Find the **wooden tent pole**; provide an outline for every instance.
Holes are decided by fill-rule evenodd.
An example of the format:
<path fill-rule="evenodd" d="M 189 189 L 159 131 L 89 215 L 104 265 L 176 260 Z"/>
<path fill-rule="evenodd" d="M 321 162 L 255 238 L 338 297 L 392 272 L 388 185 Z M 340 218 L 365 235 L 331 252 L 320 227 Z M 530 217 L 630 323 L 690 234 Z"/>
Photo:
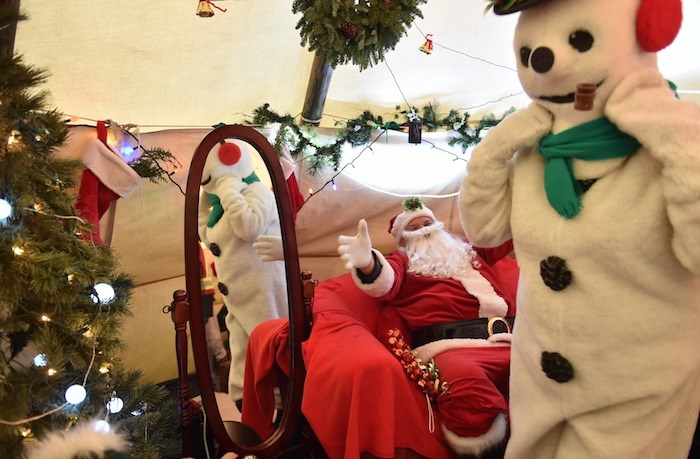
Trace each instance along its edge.
<path fill-rule="evenodd" d="M 5 28 L 0 30 L 0 53 L 13 55 L 14 51 L 14 47 L 17 21 L 15 22 Z M 7 8 L 17 13 L 19 12 L 20 4 L 20 0 L 0 0 L 0 7 Z"/>
<path fill-rule="evenodd" d="M 324 106 L 331 78 L 333 72 L 333 68 L 325 57 L 317 53 L 314 58 L 306 93 L 301 118 L 304 123 L 318 126 L 322 118 Z"/>

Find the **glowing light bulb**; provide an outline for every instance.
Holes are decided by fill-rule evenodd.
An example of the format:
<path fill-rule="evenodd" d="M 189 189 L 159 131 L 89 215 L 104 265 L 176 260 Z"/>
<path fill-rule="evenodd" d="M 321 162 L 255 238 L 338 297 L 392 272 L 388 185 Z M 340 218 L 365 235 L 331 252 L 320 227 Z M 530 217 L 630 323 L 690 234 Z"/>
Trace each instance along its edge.
<path fill-rule="evenodd" d="M 73 404 L 78 404 L 84 401 L 86 397 L 86 391 L 83 386 L 78 384 L 74 384 L 67 389 L 65 393 L 65 398 L 68 403 Z"/>
<path fill-rule="evenodd" d="M 120 149 L 122 156 L 126 156 L 127 157 L 131 156 L 134 152 L 135 150 L 132 146 L 126 145 L 127 146 L 122 146 Z"/>
<path fill-rule="evenodd" d="M 34 357 L 33 362 L 36 367 L 44 367 L 46 366 L 48 362 L 45 354 L 41 353 L 43 354 L 39 354 Z"/>
<path fill-rule="evenodd" d="M 105 434 L 109 433 L 111 428 L 109 423 L 107 421 L 103 420 L 99 420 L 95 422 L 94 426 L 94 430 L 101 433 Z"/>
<path fill-rule="evenodd" d="M 24 438 L 28 437 L 32 432 L 30 428 L 22 428 L 20 429 L 20 433 Z"/>
<path fill-rule="evenodd" d="M 22 248 L 17 246 L 13 246 L 12 249 L 13 253 L 18 256 L 20 256 L 24 254 L 25 250 Z"/>
<path fill-rule="evenodd" d="M 48 376 L 52 376 L 56 374 L 57 374 L 57 370 L 51 368 L 47 370 L 47 372 Z"/>
<path fill-rule="evenodd" d="M 98 283 L 93 287 L 97 295 L 91 295 L 93 302 L 105 304 L 113 300 L 115 296 L 115 292 L 112 286 L 108 284 L 104 283 Z"/>
<path fill-rule="evenodd" d="M 45 322 L 49 322 L 51 321 L 50 317 L 44 314 L 40 318 L 41 321 Z"/>
<path fill-rule="evenodd" d="M 110 369 L 109 365 L 108 364 L 104 364 L 98 369 L 99 373 L 104 374 L 109 373 Z"/>
<path fill-rule="evenodd" d="M 113 397 L 107 404 L 107 408 L 112 414 L 118 413 L 123 409 L 124 403 L 122 399 L 118 397 Z"/>
<path fill-rule="evenodd" d="M 3 220 L 9 217 L 12 213 L 12 206 L 7 200 L 0 198 L 0 220 Z"/>

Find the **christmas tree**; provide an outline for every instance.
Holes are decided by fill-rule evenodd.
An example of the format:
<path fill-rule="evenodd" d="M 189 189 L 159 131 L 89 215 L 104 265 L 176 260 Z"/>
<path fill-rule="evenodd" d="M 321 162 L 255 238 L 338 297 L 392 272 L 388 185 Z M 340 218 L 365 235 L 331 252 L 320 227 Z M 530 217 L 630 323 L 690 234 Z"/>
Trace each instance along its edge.
<path fill-rule="evenodd" d="M 131 277 L 118 271 L 114 255 L 108 247 L 100 247 L 84 236 L 92 229 L 76 212 L 75 205 L 77 180 L 82 167 L 79 163 L 58 158 L 56 151 L 68 137 L 69 131 L 58 111 L 46 109 L 47 93 L 36 89 L 48 76 L 45 71 L 24 64 L 22 57 L 0 48 L 0 458 L 22 457 L 31 446 L 51 432 L 68 430 L 89 421 L 100 420 L 123 434 L 131 446 L 130 456 L 161 458 L 169 455 L 167 448 L 178 447 L 176 404 L 163 387 L 142 382 L 139 372 L 123 368 L 118 355 L 124 351 L 120 336 L 121 320 L 130 314 L 128 304 L 133 284 Z M 0 31 L 13 24 L 19 16 L 0 7 Z"/>

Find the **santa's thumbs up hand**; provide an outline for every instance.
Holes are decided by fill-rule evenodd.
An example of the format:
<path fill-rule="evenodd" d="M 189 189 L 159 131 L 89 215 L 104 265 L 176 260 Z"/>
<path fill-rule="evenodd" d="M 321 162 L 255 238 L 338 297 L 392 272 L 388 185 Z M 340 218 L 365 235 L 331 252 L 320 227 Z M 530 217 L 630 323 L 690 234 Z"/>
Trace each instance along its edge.
<path fill-rule="evenodd" d="M 348 236 L 342 235 L 337 238 L 339 243 L 338 252 L 341 258 L 345 263 L 346 269 L 350 270 L 356 268 L 361 270 L 369 266 L 372 261 L 372 252 L 371 241 L 366 220 L 362 219 L 358 222 L 358 233 L 354 236 Z"/>

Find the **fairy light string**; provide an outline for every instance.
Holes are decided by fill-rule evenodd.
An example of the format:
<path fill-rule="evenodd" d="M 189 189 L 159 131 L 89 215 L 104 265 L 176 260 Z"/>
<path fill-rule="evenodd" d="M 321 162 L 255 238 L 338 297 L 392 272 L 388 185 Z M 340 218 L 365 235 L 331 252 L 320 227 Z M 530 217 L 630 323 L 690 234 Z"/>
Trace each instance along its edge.
<path fill-rule="evenodd" d="M 29 423 L 51 415 L 60 411 L 72 404 L 66 401 L 66 402 L 52 409 L 41 414 L 19 420 L 11 421 L 0 419 L 0 424 L 13 426 L 17 426 Z M 82 386 L 85 387 L 91 370 L 96 358 L 96 352 L 97 342 L 95 339 L 92 349 L 92 357 L 83 379 Z"/>

